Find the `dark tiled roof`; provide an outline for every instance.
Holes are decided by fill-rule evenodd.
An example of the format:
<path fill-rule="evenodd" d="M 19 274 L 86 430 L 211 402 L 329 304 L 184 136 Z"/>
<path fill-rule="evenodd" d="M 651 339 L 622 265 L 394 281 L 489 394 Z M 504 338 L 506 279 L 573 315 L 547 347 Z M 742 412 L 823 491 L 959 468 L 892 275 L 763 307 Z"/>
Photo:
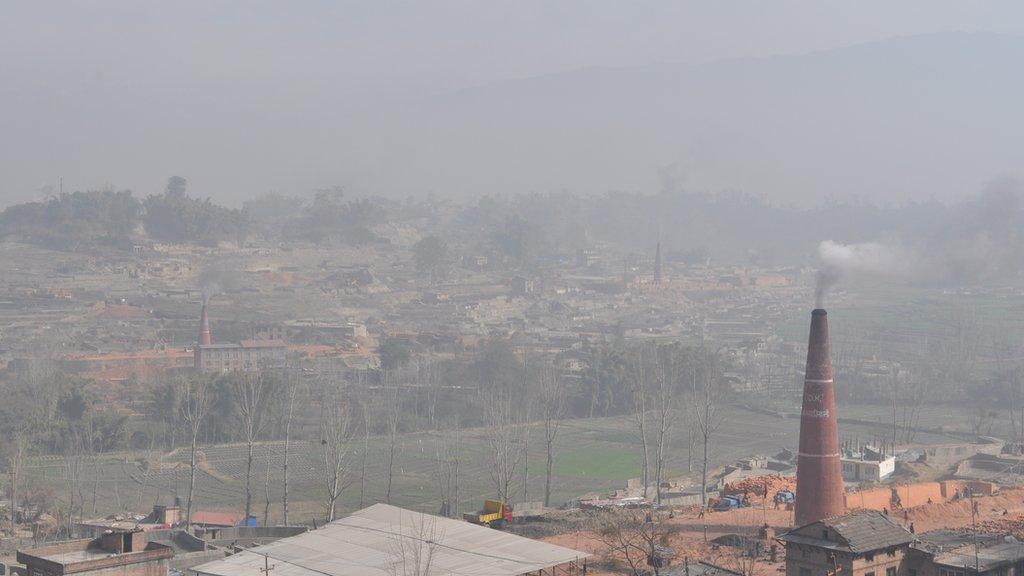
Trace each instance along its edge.
<path fill-rule="evenodd" d="M 826 519 L 821 522 L 838 533 L 846 542 L 852 552 L 861 553 L 914 542 L 915 536 L 888 515 L 875 511 L 859 511 L 842 516 Z"/>
<path fill-rule="evenodd" d="M 915 536 L 889 516 L 876 511 L 859 511 L 841 516 L 827 519 L 792 530 L 780 536 L 783 541 L 860 554 L 871 551 L 914 542 Z M 839 535 L 837 539 L 823 539 L 815 528 L 824 526 Z"/>

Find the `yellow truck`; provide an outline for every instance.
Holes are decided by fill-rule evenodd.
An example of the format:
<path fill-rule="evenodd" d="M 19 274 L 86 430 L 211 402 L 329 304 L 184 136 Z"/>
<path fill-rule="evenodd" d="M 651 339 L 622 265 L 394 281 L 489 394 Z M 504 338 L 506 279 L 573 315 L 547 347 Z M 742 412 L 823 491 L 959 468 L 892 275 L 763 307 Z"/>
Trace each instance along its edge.
<path fill-rule="evenodd" d="M 483 509 L 475 513 L 465 513 L 463 517 L 465 521 L 476 524 L 486 526 L 497 528 L 501 528 L 507 523 L 512 522 L 512 507 L 500 501 L 492 500 L 486 500 Z"/>

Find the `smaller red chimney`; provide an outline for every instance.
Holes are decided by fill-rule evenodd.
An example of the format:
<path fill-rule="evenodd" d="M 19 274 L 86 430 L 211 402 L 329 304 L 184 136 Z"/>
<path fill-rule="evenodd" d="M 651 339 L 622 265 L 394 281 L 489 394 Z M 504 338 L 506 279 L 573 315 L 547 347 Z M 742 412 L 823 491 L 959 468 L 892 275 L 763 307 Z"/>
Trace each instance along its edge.
<path fill-rule="evenodd" d="M 206 303 L 204 302 L 201 312 L 201 323 L 198 341 L 198 345 L 212 345 L 212 337 L 210 329 Z"/>

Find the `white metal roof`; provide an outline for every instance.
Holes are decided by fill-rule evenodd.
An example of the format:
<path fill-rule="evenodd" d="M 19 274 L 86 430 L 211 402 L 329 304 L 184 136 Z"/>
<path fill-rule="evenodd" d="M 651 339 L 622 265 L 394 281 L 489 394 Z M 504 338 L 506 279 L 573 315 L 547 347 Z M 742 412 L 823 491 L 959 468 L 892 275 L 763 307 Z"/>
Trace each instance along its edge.
<path fill-rule="evenodd" d="M 198 574 L 214 576 L 260 576 L 266 561 L 274 568 L 268 576 L 392 576 L 396 574 L 418 574 L 442 576 L 516 576 L 585 558 L 589 554 L 457 520 L 428 515 L 384 504 L 376 504 L 326 525 L 322 528 L 284 539 L 193 568 Z M 429 573 L 422 569 L 430 559 Z"/>

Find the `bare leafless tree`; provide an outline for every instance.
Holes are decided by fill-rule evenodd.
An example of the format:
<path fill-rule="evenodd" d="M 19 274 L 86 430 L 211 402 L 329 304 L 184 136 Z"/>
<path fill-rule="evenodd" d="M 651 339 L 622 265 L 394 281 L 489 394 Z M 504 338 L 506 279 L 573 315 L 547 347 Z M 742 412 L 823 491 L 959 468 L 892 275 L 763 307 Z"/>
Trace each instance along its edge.
<path fill-rule="evenodd" d="M 264 490 L 265 494 L 265 503 L 263 515 L 263 526 L 269 526 L 269 517 L 271 505 L 271 470 L 272 455 L 271 452 L 271 447 L 268 443 L 266 447 L 265 476 Z"/>
<path fill-rule="evenodd" d="M 528 431 L 517 408 L 512 391 L 502 390 L 494 390 L 486 401 L 486 413 L 488 417 L 487 435 L 491 458 L 490 472 L 498 498 L 505 503 L 510 503 L 512 486 L 518 473 L 524 457 L 524 448 L 523 435 Z"/>
<path fill-rule="evenodd" d="M 655 456 L 654 460 L 655 476 L 655 496 L 657 504 L 661 505 L 663 476 L 665 472 L 670 433 L 680 415 L 679 404 L 680 381 L 684 376 L 690 354 L 678 346 L 667 346 L 655 351 L 655 361 L 653 365 L 653 389 L 655 425 Z"/>
<path fill-rule="evenodd" d="M 184 389 L 184 396 L 179 406 L 180 416 L 186 427 L 190 441 L 190 458 L 189 481 L 186 508 L 186 523 L 187 529 L 191 530 L 197 471 L 197 457 L 199 441 L 199 435 L 212 403 L 212 396 L 209 389 L 209 380 L 202 375 L 198 374 L 179 383 Z"/>
<path fill-rule="evenodd" d="M 388 443 L 386 456 L 387 466 L 385 497 L 385 503 L 391 503 L 394 475 L 394 469 L 399 447 L 399 434 L 402 417 L 402 386 L 397 374 L 386 371 L 383 375 L 382 415 L 385 423 Z"/>
<path fill-rule="evenodd" d="M 363 509 L 365 501 L 365 490 L 367 467 L 371 433 L 372 429 L 370 424 L 372 416 L 369 402 L 364 401 L 361 403 L 362 415 L 362 420 L 363 444 L 360 456 L 361 461 L 360 466 L 359 507 Z"/>
<path fill-rule="evenodd" d="M 720 381 L 721 360 L 718 350 L 702 347 L 694 352 L 690 370 L 691 388 L 691 398 L 695 429 L 698 433 L 702 448 L 701 493 L 702 505 L 707 505 L 707 491 L 709 468 L 709 451 L 711 440 L 723 422 L 719 404 L 722 394 L 722 385 Z"/>
<path fill-rule="evenodd" d="M 632 403 L 632 414 L 637 436 L 641 446 L 642 468 L 642 482 L 643 496 L 647 498 L 650 479 L 650 453 L 647 423 L 649 409 L 652 365 L 654 361 L 650 347 L 645 346 L 634 351 L 630 358 L 628 380 Z"/>
<path fill-rule="evenodd" d="M 531 427 L 530 428 L 531 418 L 537 398 L 532 389 L 530 376 L 531 368 L 528 355 L 524 352 L 523 361 L 521 399 L 517 406 L 520 412 L 519 420 L 523 423 L 522 437 L 522 471 L 523 501 L 529 501 L 529 483 L 530 477 L 529 460 L 530 450 L 529 446 Z"/>
<path fill-rule="evenodd" d="M 284 414 L 284 437 L 282 471 L 283 493 L 282 492 L 283 524 L 289 525 L 289 499 L 290 493 L 289 474 L 291 434 L 295 410 L 296 397 L 300 388 L 300 381 L 296 370 L 289 370 L 286 382 L 286 387 L 283 392 L 285 401 Z"/>
<path fill-rule="evenodd" d="M 388 573 L 392 576 L 439 576 L 444 573 L 434 566 L 434 560 L 437 549 L 444 544 L 444 530 L 438 526 L 433 518 L 427 515 L 414 514 L 407 522 L 402 522 L 393 534 L 389 536 L 388 546 L 390 559 L 387 566 Z"/>
<path fill-rule="evenodd" d="M 349 472 L 351 429 L 349 406 L 340 395 L 340 387 L 334 382 L 325 381 L 321 383 L 320 398 L 320 462 L 326 494 L 326 507 L 327 521 L 335 520 L 337 502 L 343 492 L 352 483 Z"/>
<path fill-rule="evenodd" d="M 593 517 L 593 534 L 604 546 L 606 559 L 612 562 L 622 562 L 631 576 L 661 575 L 662 571 L 662 564 L 659 560 L 671 552 L 667 547 L 667 535 L 661 522 L 652 512 L 643 510 L 605 510 Z"/>
<path fill-rule="evenodd" d="M 64 440 L 63 453 L 63 464 L 67 494 L 67 506 L 66 531 L 69 538 L 74 537 L 74 516 L 76 509 L 81 516 L 82 505 L 81 488 L 82 475 L 85 459 L 85 444 L 81 435 L 78 430 L 72 430 Z"/>
<path fill-rule="evenodd" d="M 567 393 L 565 383 L 553 365 L 546 365 L 541 368 L 539 376 L 538 397 L 538 413 L 541 420 L 546 459 L 545 464 L 544 507 L 550 506 L 555 457 L 555 444 L 562 422 L 566 415 L 567 403 Z"/>
<path fill-rule="evenodd" d="M 12 535 L 16 534 L 17 522 L 17 514 L 19 499 L 19 491 L 26 458 L 31 444 L 29 431 L 24 427 L 18 427 L 15 431 L 7 453 L 7 467 L 9 479 L 10 517 L 10 528 Z"/>
<path fill-rule="evenodd" d="M 437 442 L 435 463 L 436 467 L 436 475 L 441 501 L 441 515 L 447 517 L 458 517 L 459 479 L 461 460 L 462 439 L 460 423 L 456 417 L 447 428 L 439 433 Z"/>
<path fill-rule="evenodd" d="M 273 383 L 272 378 L 268 373 L 261 371 L 256 373 L 238 374 L 231 381 L 231 387 L 242 421 L 242 432 L 246 442 L 245 515 L 247 520 L 252 514 L 252 482 L 254 447 L 266 420 L 268 402 L 271 396 Z"/>

